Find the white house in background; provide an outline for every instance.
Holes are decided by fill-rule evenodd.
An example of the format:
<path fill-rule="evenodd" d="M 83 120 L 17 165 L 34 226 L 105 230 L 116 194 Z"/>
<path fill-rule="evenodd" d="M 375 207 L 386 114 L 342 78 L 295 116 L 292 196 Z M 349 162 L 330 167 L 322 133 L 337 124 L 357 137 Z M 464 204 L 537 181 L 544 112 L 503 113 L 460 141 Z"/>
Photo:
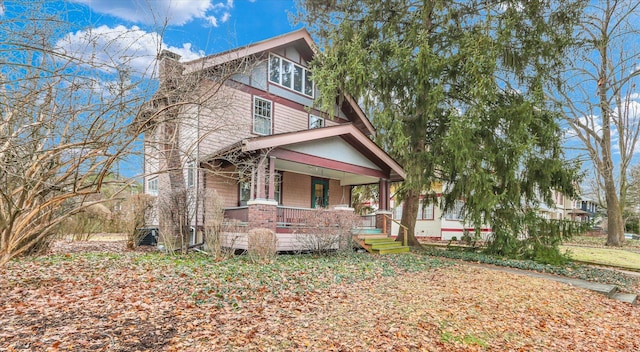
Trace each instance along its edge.
<path fill-rule="evenodd" d="M 425 238 L 440 240 L 450 240 L 454 238 L 460 240 L 466 231 L 473 233 L 475 231 L 473 227 L 464 224 L 462 216 L 462 210 L 464 203 L 462 200 L 456 202 L 454 209 L 447 212 L 443 213 L 439 206 L 432 203 L 427 205 L 423 200 L 427 197 L 423 196 L 420 200 L 415 229 L 415 234 L 418 239 Z M 393 212 L 393 219 L 399 222 L 402 216 L 402 203 L 398 203 L 395 199 L 391 199 L 391 208 Z M 433 184 L 432 189 L 438 199 L 442 196 L 443 184 Z M 481 229 L 481 238 L 486 239 L 491 233 L 491 228 L 484 225 Z M 395 222 L 392 225 L 392 234 L 397 234 L 400 226 Z"/>
<path fill-rule="evenodd" d="M 454 209 L 443 214 L 439 206 L 432 203 L 424 206 L 423 201 L 425 197 L 421 197 L 416 221 L 415 234 L 418 239 L 425 238 L 440 240 L 450 240 L 454 238 L 460 240 L 464 234 L 465 230 L 473 233 L 474 228 L 463 223 L 462 214 L 463 200 L 457 201 Z M 585 222 L 593 219 L 597 209 L 595 202 L 585 198 L 577 200 L 572 200 L 559 191 L 552 191 L 553 203 L 550 207 L 542 203 L 538 210 L 542 218 L 553 220 L 567 220 Z M 402 204 L 391 199 L 391 207 L 394 220 L 400 221 L 402 214 Z M 481 231 L 481 238 L 486 239 L 492 232 L 490 226 L 482 226 Z M 432 188 L 438 199 L 441 197 L 443 188 L 441 184 L 436 184 Z M 394 222 L 392 226 L 392 234 L 397 234 L 400 226 Z"/>

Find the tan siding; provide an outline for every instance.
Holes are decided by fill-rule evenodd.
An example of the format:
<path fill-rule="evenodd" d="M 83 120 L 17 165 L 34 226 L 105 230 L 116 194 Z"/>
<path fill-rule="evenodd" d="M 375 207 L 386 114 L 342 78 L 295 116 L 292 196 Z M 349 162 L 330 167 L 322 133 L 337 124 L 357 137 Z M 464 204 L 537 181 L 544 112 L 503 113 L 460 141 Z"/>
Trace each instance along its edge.
<path fill-rule="evenodd" d="M 336 121 L 328 119 L 325 119 L 325 125 L 326 127 L 340 125 L 338 124 L 341 124 Z"/>
<path fill-rule="evenodd" d="M 283 199 L 282 203 L 284 206 L 309 208 L 311 204 L 311 176 L 288 172 L 283 172 L 283 189 L 282 193 Z"/>
<path fill-rule="evenodd" d="M 349 195 L 349 191 L 348 187 L 344 187 L 340 186 L 340 180 L 329 180 L 329 208 L 339 205 L 344 205 L 348 206 L 350 203 Z"/>
<path fill-rule="evenodd" d="M 203 157 L 239 141 L 245 138 L 253 136 L 251 133 L 252 129 L 252 95 L 251 94 L 226 86 L 218 92 L 214 98 L 210 99 L 200 111 L 201 118 L 199 123 L 200 137 L 202 141 L 200 144 L 200 157 Z"/>
<path fill-rule="evenodd" d="M 275 107 L 274 116 L 274 133 L 280 133 L 304 130 L 308 130 L 308 112 L 297 110 L 281 104 L 274 103 Z"/>
<path fill-rule="evenodd" d="M 219 197 L 222 197 L 224 200 L 224 207 L 234 207 L 238 206 L 238 183 L 228 178 L 209 173 L 206 176 L 206 185 L 207 189 L 212 189 L 216 191 Z M 232 169 L 229 168 L 224 171 L 229 171 Z"/>

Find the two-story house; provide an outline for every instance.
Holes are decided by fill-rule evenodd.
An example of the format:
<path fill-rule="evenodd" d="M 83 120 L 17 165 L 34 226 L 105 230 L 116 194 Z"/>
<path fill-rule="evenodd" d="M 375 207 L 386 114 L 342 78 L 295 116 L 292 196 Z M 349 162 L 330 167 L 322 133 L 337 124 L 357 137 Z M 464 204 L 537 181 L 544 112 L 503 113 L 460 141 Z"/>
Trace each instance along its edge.
<path fill-rule="evenodd" d="M 154 127 L 145 137 L 145 192 L 157 196 L 159 204 L 164 201 L 175 207 L 181 204 L 186 208 L 185 222 L 195 231 L 191 242 L 201 241 L 195 233 L 214 216 L 211 204 L 222 205 L 225 220 L 234 220 L 245 225 L 244 229 L 261 228 L 271 229 L 278 235 L 278 250 L 294 250 L 292 227 L 304 213 L 320 207 L 349 212 L 352 186 L 377 183 L 380 192 L 379 219 L 389 213 L 390 183 L 403 180 L 405 175 L 401 166 L 371 140 L 375 130 L 355 100 L 347 95 L 337 98 L 333 111 L 320 111 L 313 104 L 319 93 L 308 65 L 317 50 L 307 30 L 303 29 L 233 50 L 187 62 L 180 62 L 178 55 L 168 52 L 161 54 L 159 72 L 160 88 L 148 106 L 149 123 Z M 156 208 L 155 215 L 149 218 L 147 226 L 157 226 L 168 217 Z M 165 200 L 175 190 L 187 193 L 178 201 Z M 246 240 L 239 239 L 234 245 L 238 248 L 246 247 Z"/>

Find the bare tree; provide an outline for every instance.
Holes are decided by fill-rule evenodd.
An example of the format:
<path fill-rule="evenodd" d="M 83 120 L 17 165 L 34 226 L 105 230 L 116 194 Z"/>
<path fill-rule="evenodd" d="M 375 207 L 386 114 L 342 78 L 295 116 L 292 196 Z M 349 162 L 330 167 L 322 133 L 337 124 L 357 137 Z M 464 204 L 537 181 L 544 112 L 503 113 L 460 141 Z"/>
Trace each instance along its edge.
<path fill-rule="evenodd" d="M 158 174 L 161 180 L 158 207 L 160 216 L 158 222 L 164 239 L 174 238 L 174 245 L 181 243 L 181 249 L 185 251 L 194 230 L 204 224 L 203 215 L 204 196 L 210 197 L 212 193 L 201 193 L 204 177 L 208 174 L 224 175 L 229 182 L 238 182 L 239 177 L 257 163 L 254 157 L 241 153 L 239 148 L 229 148 L 225 141 L 231 140 L 236 141 L 240 130 L 249 128 L 234 116 L 235 99 L 234 78 L 250 75 L 255 57 L 224 57 L 220 63 L 212 65 L 205 59 L 181 64 L 179 55 L 164 50 L 160 56 L 159 72 L 160 76 L 160 87 L 146 106 L 142 116 L 149 129 L 145 137 L 145 154 L 149 174 Z M 230 170 L 223 166 L 234 166 Z"/>
<path fill-rule="evenodd" d="M 121 158 L 125 157 L 146 124 L 133 120 L 146 98 L 145 80 L 132 78 L 133 72 L 128 66 L 102 60 L 95 55 L 83 56 L 64 46 L 60 39 L 73 32 L 75 24 L 65 21 L 65 13 L 55 13 L 46 1 L 21 3 L 22 11 L 12 14 L 11 20 L 0 20 L 0 44 L 2 67 L 0 84 L 0 265 L 19 255 L 27 253 L 49 238 L 60 223 L 70 216 L 87 207 L 106 200 L 91 200 L 91 196 L 99 192 L 106 177 Z M 97 38 L 98 34 L 87 32 L 86 43 L 94 43 L 105 38 Z M 125 53 L 111 53 L 116 57 Z"/>
<path fill-rule="evenodd" d="M 572 68 L 567 74 L 566 89 L 560 91 L 561 103 L 565 108 L 567 122 L 574 134 L 584 147 L 594 167 L 598 190 L 603 190 L 607 210 L 608 224 L 607 245 L 619 246 L 624 239 L 624 228 L 623 213 L 627 204 L 628 170 L 637 146 L 640 129 L 640 112 L 635 82 L 640 73 L 638 60 L 640 53 L 637 40 L 640 30 L 640 2 L 629 0 L 608 0 L 591 2 L 583 18 L 580 30 L 577 34 L 581 47 L 573 59 Z M 614 157 L 617 153 L 620 161 L 616 165 Z"/>

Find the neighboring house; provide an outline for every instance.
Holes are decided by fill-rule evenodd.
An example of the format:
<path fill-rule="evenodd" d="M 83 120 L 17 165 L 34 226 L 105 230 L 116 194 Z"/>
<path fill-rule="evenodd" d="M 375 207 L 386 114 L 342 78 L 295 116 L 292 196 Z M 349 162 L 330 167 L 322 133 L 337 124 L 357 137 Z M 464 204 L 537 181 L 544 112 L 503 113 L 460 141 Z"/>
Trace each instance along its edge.
<path fill-rule="evenodd" d="M 371 140 L 375 130 L 357 103 L 348 95 L 336 100 L 336 104 L 330 113 L 317 110 L 313 105 L 318 92 L 308 66 L 316 49 L 308 32 L 302 29 L 244 47 L 189 62 L 179 62 L 179 55 L 164 51 L 160 59 L 160 88 L 148 106 L 148 116 L 154 128 L 145 138 L 145 192 L 163 198 L 172 189 L 186 188 L 189 195 L 189 224 L 194 230 L 193 242 L 201 241 L 194 232 L 214 220 L 212 196 L 224 209 L 225 221 L 234 220 L 241 225 L 233 246 L 246 249 L 246 232 L 253 228 L 269 228 L 278 234 L 278 250 L 295 250 L 295 224 L 315 207 L 350 211 L 351 189 L 354 185 L 377 184 L 381 197 L 375 226 L 382 227 L 382 217 L 389 212 L 390 183 L 404 180 L 403 168 Z M 156 210 L 146 226 L 158 226 L 164 215 Z M 221 74 L 225 70 L 230 73 L 222 83 Z M 169 142 L 171 136 L 178 142 Z"/>
<path fill-rule="evenodd" d="M 415 234 L 418 239 L 425 238 L 440 240 L 450 240 L 455 238 L 460 241 L 467 230 L 472 235 L 475 231 L 473 227 L 463 222 L 463 215 L 462 210 L 464 203 L 462 200 L 456 202 L 454 209 L 443 213 L 442 209 L 437 204 L 440 200 L 443 190 L 443 185 L 439 183 L 432 186 L 432 192 L 437 198 L 436 204 L 427 200 L 425 195 L 420 198 L 418 211 L 415 228 Z M 391 208 L 393 212 L 393 219 L 399 222 L 402 216 L 402 203 L 398 203 L 393 198 L 391 201 Z M 481 237 L 485 239 L 491 234 L 491 228 L 487 226 L 481 227 Z M 392 234 L 397 234 L 400 226 L 395 222 L 392 223 Z"/>
<path fill-rule="evenodd" d="M 466 231 L 473 233 L 475 228 L 464 224 L 462 210 L 464 204 L 462 200 L 457 201 L 454 209 L 444 213 L 435 203 L 426 201 L 426 196 L 422 196 L 420 200 L 415 229 L 415 235 L 419 238 L 427 238 L 439 240 L 450 240 L 454 238 L 460 240 Z M 561 192 L 552 191 L 553 202 L 551 206 L 543 204 L 539 205 L 538 210 L 541 217 L 552 220 L 567 220 L 583 222 L 593 220 L 597 208 L 595 203 L 587 199 L 571 201 Z M 400 221 L 402 214 L 402 203 L 397 203 L 392 198 L 391 205 L 394 220 Z M 434 184 L 431 192 L 436 195 L 437 199 L 436 203 L 439 203 L 443 188 L 442 184 Z M 481 227 L 481 237 L 486 240 L 492 231 L 490 227 L 486 225 Z M 392 225 L 392 233 L 396 234 L 399 227 L 395 221 Z"/>
<path fill-rule="evenodd" d="M 595 220 L 597 209 L 598 211 L 597 203 L 587 198 L 580 198 L 580 199 L 571 201 L 569 206 L 566 211 L 566 216 L 571 220 L 581 222 L 587 222 Z"/>
<path fill-rule="evenodd" d="M 553 220 L 563 220 L 567 217 L 566 214 L 568 210 L 571 205 L 571 201 L 561 192 L 557 191 L 552 191 L 552 198 L 553 202 L 551 206 L 547 205 L 543 202 L 539 205 L 538 211 L 542 218 Z"/>

